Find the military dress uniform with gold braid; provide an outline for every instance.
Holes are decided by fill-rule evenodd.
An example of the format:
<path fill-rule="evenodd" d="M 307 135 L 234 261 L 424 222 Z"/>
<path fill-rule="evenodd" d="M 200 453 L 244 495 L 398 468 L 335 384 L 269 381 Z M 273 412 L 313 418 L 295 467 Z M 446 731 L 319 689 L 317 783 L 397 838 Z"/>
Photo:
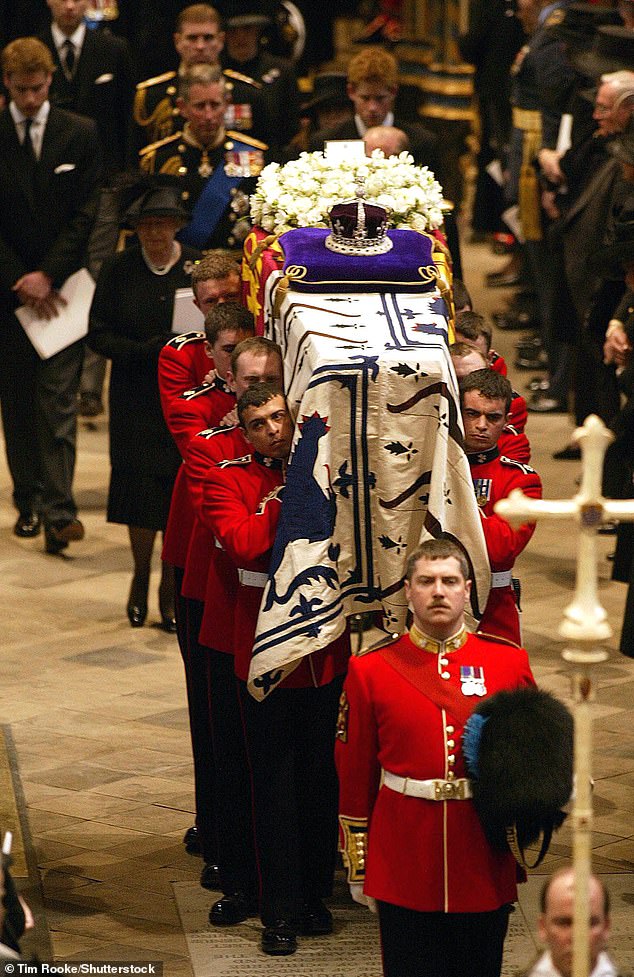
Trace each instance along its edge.
<path fill-rule="evenodd" d="M 281 149 L 288 144 L 299 128 L 301 98 L 295 73 L 291 64 L 283 58 L 275 57 L 265 50 L 260 50 L 256 57 L 242 63 L 231 59 L 225 51 L 221 54 L 226 73 L 232 70 L 248 77 L 260 85 L 259 91 L 265 113 L 266 121 L 258 119 L 261 129 L 261 136 L 271 147 L 270 157 L 277 160 Z M 227 119 L 226 124 L 228 128 L 235 129 L 240 128 Z"/>
<path fill-rule="evenodd" d="M 225 132 L 215 147 L 207 148 L 198 144 L 187 123 L 183 130 L 144 148 L 139 155 L 139 168 L 149 175 L 161 175 L 180 188 L 180 196 L 184 206 L 196 215 L 196 206 L 209 182 L 214 181 L 215 188 L 213 204 L 214 215 L 204 219 L 202 233 L 198 222 L 199 237 L 197 246 L 201 249 L 240 247 L 252 227 L 248 219 L 249 196 L 255 189 L 256 179 L 264 165 L 264 153 L 267 144 L 232 131 Z M 190 244 L 189 232 L 193 222 L 176 236 Z M 224 208 L 217 202 L 225 199 L 227 204 Z"/>
<path fill-rule="evenodd" d="M 461 740 L 465 720 L 483 698 L 503 689 L 534 685 L 526 651 L 467 633 L 464 628 L 442 643 L 413 628 L 394 642 L 386 641 L 365 655 L 351 658 L 340 705 L 335 755 L 340 785 L 340 844 L 350 883 L 362 883 L 364 894 L 378 901 L 385 977 L 463 977 L 467 974 L 489 977 L 498 975 L 507 920 L 506 906 L 517 898 L 516 863 L 510 851 L 495 851 L 488 843 L 470 797 Z"/>
<path fill-rule="evenodd" d="M 138 154 L 144 147 L 167 138 L 183 127 L 183 120 L 177 108 L 178 86 L 178 71 L 169 71 L 141 82 L 137 85 L 133 106 L 130 157 L 134 166 Z M 265 106 L 261 83 L 247 75 L 227 68 L 223 73 L 231 99 L 225 120 L 227 128 L 265 140 L 268 135 Z"/>

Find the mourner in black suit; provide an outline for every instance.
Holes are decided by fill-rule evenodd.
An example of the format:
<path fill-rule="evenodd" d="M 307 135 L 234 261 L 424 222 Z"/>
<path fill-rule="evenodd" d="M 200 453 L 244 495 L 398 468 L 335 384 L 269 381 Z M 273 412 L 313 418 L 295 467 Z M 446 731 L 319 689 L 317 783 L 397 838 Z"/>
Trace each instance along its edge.
<path fill-rule="evenodd" d="M 0 115 L 0 396 L 7 455 L 14 486 L 13 499 L 20 513 L 14 529 L 18 536 L 31 537 L 40 532 L 40 517 L 45 523 L 47 552 L 56 553 L 84 535 L 72 493 L 75 453 L 77 391 L 82 359 L 82 344 L 78 341 L 45 361 L 40 360 L 13 313 L 18 305 L 27 305 L 42 317 L 54 319 L 61 301 L 58 292 L 66 279 L 82 266 L 101 175 L 99 140 L 94 122 L 50 105 L 48 98 L 54 67 L 49 49 L 36 38 L 21 38 L 8 45 L 2 53 L 3 76 L 11 104 Z"/>
<path fill-rule="evenodd" d="M 52 16 L 51 26 L 40 36 L 52 53 L 56 68 L 50 91 L 51 104 L 92 118 L 97 124 L 101 140 L 106 174 L 110 175 L 124 167 L 130 115 L 134 93 L 128 45 L 126 41 L 106 31 L 88 29 L 84 19 L 89 0 L 76 0 L 71 4 L 63 0 L 47 0 Z"/>
<path fill-rule="evenodd" d="M 442 184 L 442 176 L 439 172 L 439 156 L 436 136 L 422 125 L 404 120 L 395 115 L 394 109 L 398 87 L 398 65 L 393 55 L 381 48 L 367 47 L 352 58 L 348 66 L 348 83 L 347 90 L 355 111 L 354 118 L 345 121 L 332 128 L 317 132 L 311 141 L 310 150 L 321 150 L 325 140 L 348 140 L 363 139 L 368 128 L 379 126 L 394 126 L 405 132 L 409 141 L 409 149 L 417 165 L 426 165 L 436 174 Z"/>

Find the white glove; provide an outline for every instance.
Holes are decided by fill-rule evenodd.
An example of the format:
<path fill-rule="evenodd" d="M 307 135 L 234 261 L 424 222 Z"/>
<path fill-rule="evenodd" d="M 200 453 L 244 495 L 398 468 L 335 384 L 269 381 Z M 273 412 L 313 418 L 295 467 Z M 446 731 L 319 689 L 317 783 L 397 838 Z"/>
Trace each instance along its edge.
<path fill-rule="evenodd" d="M 377 909 L 376 900 L 366 895 L 363 890 L 363 883 L 350 883 L 349 886 L 352 899 L 358 904 L 366 906 L 373 914 L 377 914 Z"/>

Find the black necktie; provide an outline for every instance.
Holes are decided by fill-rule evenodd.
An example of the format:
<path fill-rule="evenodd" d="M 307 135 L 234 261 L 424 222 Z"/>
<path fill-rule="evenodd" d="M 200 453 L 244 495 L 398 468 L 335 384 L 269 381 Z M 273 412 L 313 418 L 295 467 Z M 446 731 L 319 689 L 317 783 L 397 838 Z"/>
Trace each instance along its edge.
<path fill-rule="evenodd" d="M 75 54 L 75 49 L 73 43 L 69 38 L 63 44 L 64 51 L 62 59 L 65 71 L 69 79 L 73 78 L 76 57 Z"/>
<path fill-rule="evenodd" d="M 24 133 L 23 148 L 30 163 L 34 166 L 37 162 L 37 159 L 34 148 L 31 135 L 31 130 L 33 123 L 33 119 L 27 118 L 25 121 L 25 128 Z"/>

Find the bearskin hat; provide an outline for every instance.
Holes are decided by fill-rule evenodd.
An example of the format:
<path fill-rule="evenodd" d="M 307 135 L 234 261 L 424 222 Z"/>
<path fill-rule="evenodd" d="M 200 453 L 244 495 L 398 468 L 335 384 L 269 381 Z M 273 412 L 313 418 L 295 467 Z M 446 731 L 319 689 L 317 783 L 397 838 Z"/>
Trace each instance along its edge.
<path fill-rule="evenodd" d="M 463 749 L 472 786 L 473 802 L 488 839 L 498 850 L 509 846 L 520 863 L 525 865 L 523 849 L 543 838 L 537 864 L 545 856 L 553 832 L 562 824 L 566 816 L 562 809 L 570 799 L 573 783 L 573 718 L 566 706 L 548 692 L 532 688 L 523 688 L 511 691 L 501 691 L 482 702 L 467 722 L 463 737 Z"/>

